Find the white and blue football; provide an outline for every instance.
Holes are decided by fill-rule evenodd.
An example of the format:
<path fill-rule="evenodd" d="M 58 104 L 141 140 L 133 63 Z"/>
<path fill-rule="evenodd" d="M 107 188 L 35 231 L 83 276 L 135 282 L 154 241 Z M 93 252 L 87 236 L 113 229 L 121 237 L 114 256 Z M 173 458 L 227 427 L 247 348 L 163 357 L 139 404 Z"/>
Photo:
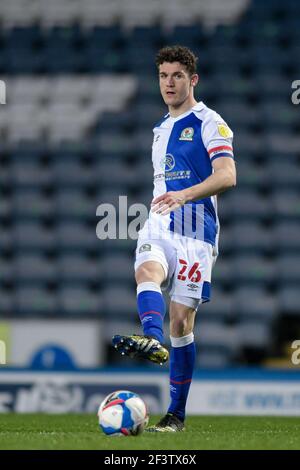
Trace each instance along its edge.
<path fill-rule="evenodd" d="M 119 390 L 108 395 L 103 401 L 99 407 L 98 413 L 99 425 L 100 429 L 102 429 L 104 433 L 110 436 L 135 436 L 141 434 L 144 430 L 148 423 L 149 417 L 145 402 L 137 394 L 130 391 Z"/>

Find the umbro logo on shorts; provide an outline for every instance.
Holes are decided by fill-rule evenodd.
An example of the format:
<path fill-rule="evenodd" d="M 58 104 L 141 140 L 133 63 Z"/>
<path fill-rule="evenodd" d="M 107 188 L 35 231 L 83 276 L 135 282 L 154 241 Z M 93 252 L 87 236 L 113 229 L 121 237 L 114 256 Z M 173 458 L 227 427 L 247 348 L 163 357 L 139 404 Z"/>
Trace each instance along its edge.
<path fill-rule="evenodd" d="M 188 290 L 193 290 L 193 291 L 197 290 L 199 286 L 196 284 L 191 283 L 193 284 L 189 284 L 186 286 L 190 289 Z"/>

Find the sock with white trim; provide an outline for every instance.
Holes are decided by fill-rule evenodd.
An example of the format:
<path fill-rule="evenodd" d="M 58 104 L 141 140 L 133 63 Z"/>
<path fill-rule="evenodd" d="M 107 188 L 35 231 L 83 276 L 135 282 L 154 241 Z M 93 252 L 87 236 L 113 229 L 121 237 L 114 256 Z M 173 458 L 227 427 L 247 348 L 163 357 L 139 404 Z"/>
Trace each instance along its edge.
<path fill-rule="evenodd" d="M 137 303 L 139 316 L 142 324 L 144 335 L 152 336 L 160 342 L 163 343 L 164 339 L 163 330 L 163 322 L 166 310 L 163 296 L 159 285 L 153 282 L 143 282 L 137 286 Z"/>
<path fill-rule="evenodd" d="M 170 364 L 170 393 L 171 401 L 168 412 L 177 416 L 180 420 L 184 421 L 186 404 L 191 383 L 195 361 L 195 345 L 193 332 L 188 335 L 180 338 L 170 337 L 171 341 Z"/>

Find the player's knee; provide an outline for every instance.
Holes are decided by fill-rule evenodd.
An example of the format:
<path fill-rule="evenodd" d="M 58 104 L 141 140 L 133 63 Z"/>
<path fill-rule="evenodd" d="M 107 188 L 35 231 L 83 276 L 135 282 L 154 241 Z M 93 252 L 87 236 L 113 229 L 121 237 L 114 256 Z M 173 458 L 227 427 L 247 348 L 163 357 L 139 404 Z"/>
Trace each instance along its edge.
<path fill-rule="evenodd" d="M 158 263 L 148 263 L 144 263 L 140 266 L 139 266 L 135 273 L 135 275 L 136 283 L 139 284 L 143 282 L 154 282 L 160 285 L 163 281 L 164 279 L 164 275 L 163 268 L 158 265 Z"/>
<path fill-rule="evenodd" d="M 194 322 L 190 320 L 192 319 L 186 318 L 172 318 L 170 322 L 170 332 L 171 336 L 176 337 L 180 337 L 188 335 L 193 332 Z"/>
<path fill-rule="evenodd" d="M 172 302 L 170 312 L 170 332 L 171 336 L 176 337 L 180 337 L 188 335 L 193 332 L 196 312 L 194 308 Z"/>

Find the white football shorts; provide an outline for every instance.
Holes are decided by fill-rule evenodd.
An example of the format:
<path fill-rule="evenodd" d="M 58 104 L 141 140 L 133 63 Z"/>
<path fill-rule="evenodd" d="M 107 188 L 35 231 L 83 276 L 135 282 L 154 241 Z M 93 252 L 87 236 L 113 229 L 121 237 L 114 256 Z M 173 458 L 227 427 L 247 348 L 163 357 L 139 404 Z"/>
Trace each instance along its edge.
<path fill-rule="evenodd" d="M 210 295 L 211 273 L 217 257 L 214 253 L 214 249 L 212 245 L 203 241 L 181 236 L 162 238 L 162 234 L 149 238 L 145 238 L 145 232 L 142 230 L 139 235 L 136 251 L 135 266 L 134 264 L 135 271 L 143 263 L 149 261 L 155 261 L 161 264 L 165 272 L 165 280 L 162 285 L 162 290 L 168 290 L 172 300 L 193 307 L 197 309 L 198 305 L 210 300 Z M 179 300 L 185 298 L 184 302 Z"/>

